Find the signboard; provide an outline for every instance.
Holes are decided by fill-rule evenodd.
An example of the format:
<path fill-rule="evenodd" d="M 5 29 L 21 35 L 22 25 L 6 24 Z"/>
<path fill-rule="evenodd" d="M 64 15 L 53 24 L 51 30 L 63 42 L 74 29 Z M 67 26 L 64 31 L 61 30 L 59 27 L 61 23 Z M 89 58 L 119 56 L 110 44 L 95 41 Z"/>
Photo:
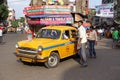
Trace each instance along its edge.
<path fill-rule="evenodd" d="M 76 14 L 75 15 L 75 21 L 79 21 L 84 19 L 80 16 L 81 15 Z"/>
<path fill-rule="evenodd" d="M 64 18 L 68 17 L 72 17 L 72 15 L 71 14 L 67 15 L 69 14 L 65 15 L 67 14 L 42 14 L 40 15 L 32 15 L 28 17 L 31 18 L 42 18 L 53 17 L 51 18 L 57 17 L 55 18 L 59 17 Z"/>
<path fill-rule="evenodd" d="M 96 7 L 96 16 L 104 17 L 108 17 L 113 18 L 114 12 L 114 8 L 113 10 L 114 4 L 112 3 L 108 4 L 105 4 L 97 6 Z"/>
<path fill-rule="evenodd" d="M 33 15 L 46 14 L 70 14 L 71 10 L 70 6 L 65 6 L 51 5 L 46 5 L 44 6 L 40 6 L 26 7 L 23 11 L 23 13 L 28 16 Z"/>
<path fill-rule="evenodd" d="M 51 17 L 53 18 L 42 18 L 35 20 L 28 20 L 28 23 L 31 24 L 40 24 L 49 25 L 62 24 L 69 24 L 73 23 L 73 18 L 69 17 L 65 18 L 57 17 L 59 18 L 53 17 L 55 18 Z"/>

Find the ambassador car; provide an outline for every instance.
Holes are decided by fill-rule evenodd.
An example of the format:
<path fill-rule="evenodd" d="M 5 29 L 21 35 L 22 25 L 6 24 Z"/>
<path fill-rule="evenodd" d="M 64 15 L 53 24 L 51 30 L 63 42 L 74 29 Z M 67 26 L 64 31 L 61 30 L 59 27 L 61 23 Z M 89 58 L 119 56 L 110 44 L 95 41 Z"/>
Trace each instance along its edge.
<path fill-rule="evenodd" d="M 60 60 L 61 59 L 74 55 L 77 53 L 76 43 L 77 43 L 76 39 L 77 29 L 73 27 L 69 26 L 48 26 L 46 27 L 45 27 L 39 30 L 35 38 L 31 40 L 25 40 L 17 42 L 16 47 L 16 52 L 14 53 L 18 59 L 22 61 L 23 62 L 28 62 L 32 63 L 39 62 L 43 62 L 47 68 L 51 68 L 55 67 L 59 64 Z"/>

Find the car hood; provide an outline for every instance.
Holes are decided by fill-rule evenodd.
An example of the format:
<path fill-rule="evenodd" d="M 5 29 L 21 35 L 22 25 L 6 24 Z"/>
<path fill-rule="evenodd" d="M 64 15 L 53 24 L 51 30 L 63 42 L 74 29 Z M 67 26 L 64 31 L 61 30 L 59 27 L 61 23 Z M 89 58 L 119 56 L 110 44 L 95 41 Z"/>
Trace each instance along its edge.
<path fill-rule="evenodd" d="M 52 43 L 55 43 L 57 41 L 54 39 L 39 39 L 37 38 L 32 40 L 28 41 L 30 40 L 25 40 L 18 42 L 20 48 L 21 47 L 25 47 L 29 48 L 38 49 L 39 46 L 46 47 L 52 45 Z"/>

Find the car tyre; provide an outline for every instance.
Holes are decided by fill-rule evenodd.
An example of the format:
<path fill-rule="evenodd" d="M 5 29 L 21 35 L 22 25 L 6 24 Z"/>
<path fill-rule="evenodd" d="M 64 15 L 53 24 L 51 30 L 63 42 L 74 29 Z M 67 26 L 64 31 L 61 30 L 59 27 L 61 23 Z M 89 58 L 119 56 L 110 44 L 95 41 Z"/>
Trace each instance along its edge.
<path fill-rule="evenodd" d="M 48 59 L 45 63 L 45 66 L 48 68 L 53 68 L 58 66 L 56 65 L 58 65 L 60 61 L 60 57 L 59 57 L 58 53 L 54 52 L 52 52 Z"/>

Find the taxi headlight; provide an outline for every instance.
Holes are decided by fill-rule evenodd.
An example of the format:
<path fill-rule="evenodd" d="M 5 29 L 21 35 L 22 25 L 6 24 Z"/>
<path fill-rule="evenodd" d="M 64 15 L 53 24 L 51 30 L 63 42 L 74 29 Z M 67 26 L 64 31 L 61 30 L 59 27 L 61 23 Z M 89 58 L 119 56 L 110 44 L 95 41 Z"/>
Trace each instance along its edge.
<path fill-rule="evenodd" d="M 19 46 L 20 45 L 16 44 L 15 47 L 18 48 Z"/>
<path fill-rule="evenodd" d="M 40 52 L 43 50 L 42 46 L 39 46 L 38 49 L 39 53 Z"/>

